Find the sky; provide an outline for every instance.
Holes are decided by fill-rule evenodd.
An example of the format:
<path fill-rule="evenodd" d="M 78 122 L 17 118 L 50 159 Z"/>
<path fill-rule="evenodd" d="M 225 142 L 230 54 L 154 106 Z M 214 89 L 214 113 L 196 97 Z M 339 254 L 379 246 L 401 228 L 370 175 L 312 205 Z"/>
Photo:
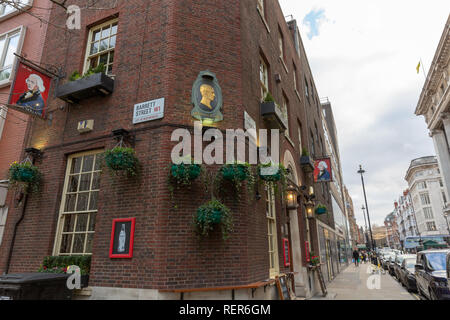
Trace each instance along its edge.
<path fill-rule="evenodd" d="M 331 103 L 337 128 L 344 182 L 353 200 L 355 215 L 359 226 L 365 226 L 364 217 L 361 208 L 364 203 L 361 176 L 357 173 L 360 163 L 366 172 L 364 177 L 371 224 L 383 225 L 384 219 L 394 209 L 394 203 L 408 186 L 404 178 L 412 159 L 436 154 L 424 118 L 414 114 L 425 80 L 424 70 L 417 74 L 416 67 L 421 59 L 427 73 L 428 72 L 450 12 L 450 2 L 445 0 L 416 1 L 400 0 L 379 0 L 375 1 L 347 0 L 278 0 L 286 17 L 292 15 L 297 21 L 317 90 L 320 98 L 328 97 Z"/>

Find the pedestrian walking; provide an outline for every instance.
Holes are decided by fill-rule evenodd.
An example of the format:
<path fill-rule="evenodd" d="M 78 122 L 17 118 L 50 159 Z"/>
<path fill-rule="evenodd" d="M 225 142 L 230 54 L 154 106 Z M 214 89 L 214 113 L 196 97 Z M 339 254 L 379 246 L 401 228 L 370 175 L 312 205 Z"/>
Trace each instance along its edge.
<path fill-rule="evenodd" d="M 355 249 L 353 252 L 353 257 L 355 265 L 356 266 L 360 265 L 359 264 L 359 252 Z"/>

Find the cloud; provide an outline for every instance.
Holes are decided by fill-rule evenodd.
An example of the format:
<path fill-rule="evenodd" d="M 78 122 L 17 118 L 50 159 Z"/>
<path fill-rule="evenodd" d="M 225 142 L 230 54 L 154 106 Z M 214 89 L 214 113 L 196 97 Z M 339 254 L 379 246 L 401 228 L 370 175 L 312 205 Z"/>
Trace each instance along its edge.
<path fill-rule="evenodd" d="M 448 0 L 435 0 L 432 5 L 424 5 L 420 1 L 390 0 L 369 1 L 351 0 L 279 0 L 284 16 L 292 14 L 300 22 L 300 31 L 320 98 L 328 97 L 331 103 L 337 127 L 344 181 L 353 199 L 358 225 L 365 225 L 361 208 L 364 202 L 360 176 L 356 172 L 361 163 L 366 171 L 364 175 L 371 221 L 382 226 L 385 217 L 393 210 L 393 203 L 407 187 L 404 177 L 411 161 L 416 158 L 436 154 L 423 117 L 416 117 L 414 113 L 424 82 L 423 73 L 417 74 L 416 67 L 421 58 L 427 71 L 433 59 L 449 13 Z"/>
<path fill-rule="evenodd" d="M 315 36 L 319 36 L 319 29 L 322 24 L 327 20 L 325 16 L 325 10 L 323 9 L 313 9 L 307 14 L 303 20 L 303 25 L 305 25 L 309 30 L 307 33 L 308 38 L 311 39 Z"/>

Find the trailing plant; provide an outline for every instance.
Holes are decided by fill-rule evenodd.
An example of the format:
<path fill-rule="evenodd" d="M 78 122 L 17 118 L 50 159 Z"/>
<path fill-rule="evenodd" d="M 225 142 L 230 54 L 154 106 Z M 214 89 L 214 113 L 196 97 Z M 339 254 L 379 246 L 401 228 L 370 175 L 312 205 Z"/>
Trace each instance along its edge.
<path fill-rule="evenodd" d="M 48 273 L 66 273 L 68 267 L 73 265 L 80 267 L 81 275 L 89 275 L 90 271 L 91 260 L 91 256 L 48 256 L 44 258 L 43 262 L 37 272 Z"/>
<path fill-rule="evenodd" d="M 135 150 L 132 148 L 117 146 L 112 149 L 105 151 L 104 157 L 107 167 L 116 175 L 120 172 L 126 172 L 130 176 L 136 176 L 137 174 L 139 162 L 136 156 Z"/>
<path fill-rule="evenodd" d="M 267 93 L 264 99 L 264 102 L 275 102 L 274 98 L 273 97 L 270 92 L 267 92 Z"/>
<path fill-rule="evenodd" d="M 323 214 L 328 212 L 327 207 L 325 205 L 319 204 L 318 204 L 315 209 L 315 213 L 318 214 Z"/>
<path fill-rule="evenodd" d="M 102 64 L 104 63 L 99 63 L 95 68 L 89 68 L 82 76 L 78 71 L 74 71 L 69 78 L 69 81 L 75 81 L 79 79 L 88 77 L 94 74 L 100 73 L 104 73 L 106 70 L 106 65 Z"/>
<path fill-rule="evenodd" d="M 196 213 L 193 217 L 193 223 L 195 227 L 196 233 L 201 237 L 207 237 L 217 224 L 220 226 L 222 234 L 222 239 L 225 240 L 229 237 L 229 235 L 233 230 L 233 224 L 232 217 L 230 209 L 217 199 L 213 198 L 212 200 L 203 205 L 198 208 Z"/>
<path fill-rule="evenodd" d="M 304 146 L 302 149 L 301 157 L 302 156 L 308 156 L 309 158 L 310 155 L 308 151 Z"/>
<path fill-rule="evenodd" d="M 219 190 L 225 189 L 224 183 L 227 182 L 231 183 L 234 187 L 235 193 L 238 199 L 241 199 L 242 184 L 247 180 L 247 188 L 248 194 L 253 194 L 255 182 L 255 177 L 252 171 L 252 167 L 249 163 L 237 162 L 234 163 L 226 164 L 221 167 L 217 175 L 215 180 L 216 186 Z"/>
<path fill-rule="evenodd" d="M 315 266 L 319 265 L 320 263 L 320 259 L 319 257 L 314 255 L 314 252 L 311 252 L 311 256 L 310 263 Z"/>
<path fill-rule="evenodd" d="M 173 164 L 175 163 L 170 164 L 168 170 L 168 185 L 172 200 L 174 199 L 174 192 L 175 188 L 180 189 L 183 187 L 190 187 L 193 181 L 194 181 L 201 175 L 203 171 L 203 167 L 199 164 L 194 164 L 194 160 L 189 156 L 189 163 Z"/>
<path fill-rule="evenodd" d="M 38 168 L 39 167 L 34 166 L 29 159 L 28 159 L 21 163 L 16 162 L 16 161 L 11 164 L 8 173 L 8 177 L 11 188 L 19 190 L 25 193 L 31 192 L 35 192 L 39 191 L 39 187 L 41 182 L 42 176 Z"/>
<path fill-rule="evenodd" d="M 288 172 L 286 168 L 281 164 L 275 165 L 269 164 L 258 164 L 258 171 L 259 181 L 263 181 L 274 184 L 274 192 L 278 193 L 279 189 L 278 185 L 281 184 L 281 194 L 285 195 L 284 194 L 287 187 L 287 180 Z M 266 169 L 271 168 L 269 174 L 262 174 L 262 169 Z"/>

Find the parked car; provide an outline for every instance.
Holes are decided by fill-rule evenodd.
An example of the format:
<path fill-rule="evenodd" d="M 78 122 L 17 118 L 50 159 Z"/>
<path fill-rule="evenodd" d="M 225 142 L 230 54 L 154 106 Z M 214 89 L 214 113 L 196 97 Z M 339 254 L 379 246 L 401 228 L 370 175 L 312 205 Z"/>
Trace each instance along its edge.
<path fill-rule="evenodd" d="M 446 265 L 447 271 L 447 282 L 449 289 L 450 287 L 450 251 L 447 255 Z"/>
<path fill-rule="evenodd" d="M 384 255 L 383 256 L 382 261 L 382 265 L 383 269 L 388 270 L 389 265 L 389 261 L 390 257 L 394 256 L 392 255 L 394 254 L 388 253 Z"/>
<path fill-rule="evenodd" d="M 411 258 L 415 259 L 418 257 L 415 255 L 399 254 L 401 255 L 397 255 L 395 259 L 393 268 L 394 270 L 394 275 L 397 279 L 400 283 L 401 282 L 401 278 L 400 273 L 403 261 L 406 258 Z"/>
<path fill-rule="evenodd" d="M 446 274 L 447 266 L 447 256 L 450 251 L 449 249 L 443 249 L 439 250 L 433 249 L 418 252 L 417 258 L 417 262 L 415 266 L 415 273 L 418 292 L 430 300 L 450 300 L 450 289 L 448 286 L 448 282 Z"/>
<path fill-rule="evenodd" d="M 395 273 L 394 267 L 395 263 L 396 255 L 391 255 L 389 258 L 387 265 L 388 265 L 388 269 L 387 269 L 390 275 L 393 276 L 394 276 L 394 271 Z"/>
<path fill-rule="evenodd" d="M 402 285 L 406 287 L 408 291 L 410 291 L 417 292 L 417 288 L 415 274 L 415 265 L 417 260 L 417 256 L 415 255 L 411 255 L 411 257 L 407 256 L 409 257 L 404 258 L 399 271 L 399 278 Z"/>

